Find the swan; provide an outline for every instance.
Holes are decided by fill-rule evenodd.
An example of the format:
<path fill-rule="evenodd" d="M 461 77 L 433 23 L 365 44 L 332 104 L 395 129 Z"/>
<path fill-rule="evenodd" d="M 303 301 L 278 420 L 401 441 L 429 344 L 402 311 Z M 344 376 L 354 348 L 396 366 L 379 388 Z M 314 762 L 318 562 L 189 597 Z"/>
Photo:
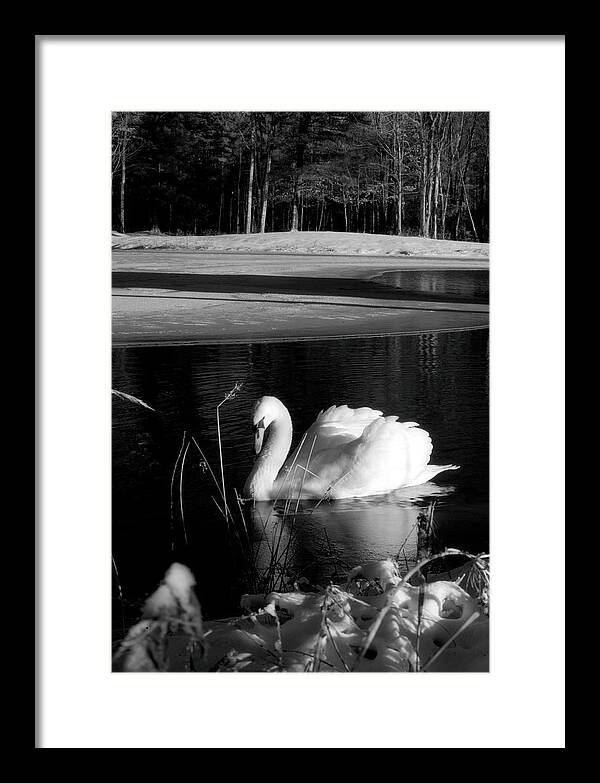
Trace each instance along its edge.
<path fill-rule="evenodd" d="M 386 494 L 401 487 L 420 485 L 443 471 L 459 469 L 454 465 L 428 465 L 433 446 L 428 433 L 415 422 L 399 422 L 397 416 L 383 416 L 382 412 L 369 407 L 351 408 L 347 405 L 333 406 L 320 412 L 293 453 L 289 454 L 293 429 L 290 413 L 283 403 L 275 396 L 263 396 L 253 406 L 252 417 L 256 459 L 244 486 L 243 497 L 260 501 L 282 498 L 344 498 Z"/>

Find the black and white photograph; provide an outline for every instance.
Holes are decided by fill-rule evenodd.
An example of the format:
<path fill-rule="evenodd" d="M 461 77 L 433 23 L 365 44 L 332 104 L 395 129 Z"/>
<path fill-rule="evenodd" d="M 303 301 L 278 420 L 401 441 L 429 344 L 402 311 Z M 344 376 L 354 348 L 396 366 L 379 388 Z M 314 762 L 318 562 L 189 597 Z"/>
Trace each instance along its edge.
<path fill-rule="evenodd" d="M 561 748 L 565 747 L 564 230 L 565 36 L 385 35 L 36 35 L 36 748 Z"/>
<path fill-rule="evenodd" d="M 490 574 L 488 494 L 489 118 L 486 112 L 115 112 L 112 117 L 113 507 L 112 522 L 114 665 L 116 671 L 299 672 L 480 672 L 489 670 Z"/>

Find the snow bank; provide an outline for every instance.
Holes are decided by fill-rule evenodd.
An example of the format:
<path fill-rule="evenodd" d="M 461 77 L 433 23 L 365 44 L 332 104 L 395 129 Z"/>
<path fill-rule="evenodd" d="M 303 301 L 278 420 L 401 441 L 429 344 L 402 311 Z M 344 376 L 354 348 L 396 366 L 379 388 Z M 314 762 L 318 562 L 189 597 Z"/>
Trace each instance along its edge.
<path fill-rule="evenodd" d="M 388 559 L 363 564 L 351 570 L 344 586 L 329 585 L 325 590 L 306 592 L 299 590 L 242 596 L 241 604 L 246 614 L 230 620 L 202 622 L 199 605 L 193 591 L 195 581 L 189 569 L 177 563 L 170 567 L 164 581 L 146 602 L 142 621 L 131 629 L 116 658 L 118 670 L 132 671 L 313 672 L 333 672 L 488 671 L 488 620 L 486 608 L 456 582 L 440 580 L 414 586 L 401 579 L 395 561 Z"/>
<path fill-rule="evenodd" d="M 419 255 L 464 258 L 474 257 L 487 258 L 489 254 L 489 243 L 426 239 L 418 237 L 400 237 L 388 235 L 336 232 L 282 232 L 209 236 L 173 236 L 142 233 L 122 235 L 112 232 L 112 247 L 119 250 L 146 249 L 179 249 L 196 252 L 267 254 L 349 255 L 402 257 Z"/>

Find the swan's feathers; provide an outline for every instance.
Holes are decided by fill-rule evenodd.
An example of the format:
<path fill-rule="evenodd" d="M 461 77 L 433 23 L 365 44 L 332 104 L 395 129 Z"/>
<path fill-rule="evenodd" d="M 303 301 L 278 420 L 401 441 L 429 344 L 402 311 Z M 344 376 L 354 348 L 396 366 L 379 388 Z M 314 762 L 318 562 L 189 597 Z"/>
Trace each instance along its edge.
<path fill-rule="evenodd" d="M 397 417 L 383 417 L 375 420 L 367 427 L 360 438 L 348 444 L 344 448 L 349 473 L 347 478 L 340 481 L 340 491 L 346 482 L 356 494 L 375 494 L 389 491 L 398 485 L 400 479 L 404 485 L 409 485 L 415 481 L 428 462 L 434 447 L 428 432 L 420 428 L 414 422 L 406 423 L 397 421 Z"/>
<path fill-rule="evenodd" d="M 338 441 L 340 437 L 346 442 L 360 436 L 368 425 L 382 416 L 382 412 L 368 407 L 352 409 L 345 405 L 337 406 L 333 405 L 325 411 L 321 411 L 307 433 L 307 438 L 311 443 L 315 435 L 319 437 L 319 440 L 332 438 Z"/>
<path fill-rule="evenodd" d="M 409 484 L 421 473 L 428 462 L 433 448 L 428 432 L 419 428 L 417 422 L 398 422 L 398 415 L 383 416 L 381 411 L 366 407 L 352 409 L 345 405 L 333 406 L 321 412 L 306 434 L 299 454 L 298 447 L 287 461 L 284 469 L 287 473 L 294 463 L 310 470 L 315 475 L 309 483 L 320 482 L 324 490 L 339 483 L 339 490 L 347 492 L 350 486 L 355 496 L 388 492 L 400 483 Z"/>
<path fill-rule="evenodd" d="M 364 407 L 353 409 L 344 404 L 340 406 L 333 405 L 326 409 L 321 411 L 316 418 L 316 422 L 338 422 L 349 421 L 366 418 L 370 420 L 377 417 L 382 416 L 382 411 L 375 410 L 369 407 Z"/>
<path fill-rule="evenodd" d="M 353 409 L 346 405 L 337 406 L 333 405 L 327 409 L 320 412 L 301 440 L 299 445 L 287 460 L 283 470 L 289 470 L 294 461 L 304 465 L 310 453 L 311 459 L 324 450 L 341 447 L 361 436 L 368 425 L 382 416 L 382 412 L 368 407 Z M 301 453 L 297 455 L 301 443 L 302 445 Z"/>

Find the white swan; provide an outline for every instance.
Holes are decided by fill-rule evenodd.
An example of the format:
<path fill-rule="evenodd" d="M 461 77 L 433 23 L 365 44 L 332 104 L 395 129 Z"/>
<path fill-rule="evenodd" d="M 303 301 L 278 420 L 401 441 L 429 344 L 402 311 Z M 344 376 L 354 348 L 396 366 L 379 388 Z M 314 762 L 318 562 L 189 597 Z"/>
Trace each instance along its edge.
<path fill-rule="evenodd" d="M 457 469 L 454 465 L 428 465 L 433 446 L 429 434 L 413 422 L 399 422 L 397 416 L 383 416 L 382 412 L 366 407 L 351 409 L 346 405 L 332 406 L 319 414 L 295 450 L 286 461 L 292 440 L 292 422 L 289 412 L 280 400 L 272 396 L 264 396 L 255 403 L 252 415 L 256 460 L 244 486 L 244 497 L 260 501 L 281 498 L 321 498 L 325 495 L 332 498 L 343 498 L 385 494 L 401 487 L 422 484 L 443 471 Z"/>

